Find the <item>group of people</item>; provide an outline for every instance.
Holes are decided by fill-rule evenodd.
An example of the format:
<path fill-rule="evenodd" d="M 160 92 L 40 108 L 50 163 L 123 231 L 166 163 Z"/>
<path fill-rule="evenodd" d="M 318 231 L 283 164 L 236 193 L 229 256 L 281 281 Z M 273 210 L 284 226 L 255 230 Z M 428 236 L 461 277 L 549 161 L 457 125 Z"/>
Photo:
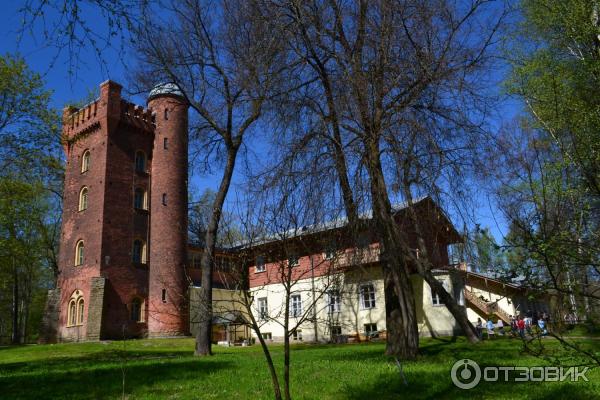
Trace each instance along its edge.
<path fill-rule="evenodd" d="M 516 316 L 510 315 L 510 330 L 507 332 L 514 337 L 520 337 L 524 339 L 526 334 L 530 336 L 537 335 L 545 336 L 548 333 L 547 328 L 548 315 L 544 312 L 541 316 L 536 313 L 532 314 L 528 313 L 527 317 L 522 315 Z M 507 334 L 503 320 L 498 318 L 495 324 L 490 315 L 485 324 L 485 330 L 487 333 L 487 338 L 489 339 L 493 338 L 496 334 L 503 336 Z M 484 325 L 480 317 L 478 318 L 475 327 L 479 338 L 483 340 Z"/>

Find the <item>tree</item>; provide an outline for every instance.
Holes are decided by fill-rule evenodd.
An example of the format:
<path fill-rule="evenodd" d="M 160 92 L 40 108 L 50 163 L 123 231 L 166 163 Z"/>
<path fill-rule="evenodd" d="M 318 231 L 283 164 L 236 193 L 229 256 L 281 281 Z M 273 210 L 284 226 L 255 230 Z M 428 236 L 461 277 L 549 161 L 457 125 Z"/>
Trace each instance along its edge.
<path fill-rule="evenodd" d="M 212 277 L 214 265 L 215 248 L 225 200 L 230 187 L 238 156 L 247 135 L 251 133 L 265 112 L 268 102 L 273 96 L 274 83 L 282 80 L 288 68 L 280 51 L 276 26 L 257 12 L 250 1 L 221 1 L 211 2 L 187 0 L 170 3 L 162 14 L 153 13 L 151 9 L 146 10 L 135 31 L 140 64 L 139 81 L 144 88 L 153 87 L 157 79 L 175 83 L 183 91 L 195 115 L 192 138 L 206 156 L 223 165 L 222 177 L 212 205 L 211 214 L 206 227 L 205 248 L 202 257 L 202 299 L 207 311 L 205 317 L 201 322 L 196 344 L 196 355 L 211 355 L 211 331 Z"/>
<path fill-rule="evenodd" d="M 10 55 L 0 56 L 0 264 L 3 285 L 0 306 L 8 311 L 5 315 L 12 315 L 11 321 L 0 319 L 0 336 L 10 326 L 12 343 L 20 343 L 29 339 L 36 328 L 42 310 L 45 290 L 52 285 L 58 271 L 56 263 L 59 224 L 53 212 L 60 207 L 60 198 L 53 194 L 60 194 L 62 168 L 58 156 L 60 137 L 58 133 L 57 116 L 48 106 L 50 94 L 44 87 L 40 76 L 29 69 L 21 57 Z"/>
<path fill-rule="evenodd" d="M 413 295 L 408 269 L 414 267 L 439 295 L 471 341 L 477 341 L 476 335 L 464 312 L 431 273 L 433 255 L 425 242 L 418 215 L 412 213 L 412 231 L 417 237 L 416 245 L 396 224 L 392 206 L 393 200 L 403 200 L 412 205 L 415 198 L 424 193 L 449 198 L 464 193 L 463 180 L 454 177 L 467 172 L 464 166 L 476 152 L 476 140 L 488 103 L 482 77 L 489 63 L 494 37 L 504 17 L 503 9 L 487 9 L 485 2 L 461 3 L 439 1 L 434 3 L 412 2 L 373 2 L 341 3 L 333 1 L 287 2 L 266 2 L 285 9 L 281 25 L 286 27 L 287 39 L 295 57 L 303 62 L 304 81 L 313 83 L 282 106 L 297 105 L 299 109 L 283 115 L 287 117 L 293 113 L 309 121 L 301 130 L 293 139 L 292 151 L 316 148 L 320 157 L 330 157 L 339 185 L 340 196 L 349 220 L 356 220 L 356 209 L 372 209 L 383 248 L 382 258 L 386 266 L 388 317 L 389 338 L 387 352 L 405 358 L 414 358 L 418 350 L 418 336 Z M 414 246 L 421 250 L 418 260 L 414 255 Z"/>
<path fill-rule="evenodd" d="M 527 271 L 530 283 L 545 290 L 551 290 L 559 295 L 557 319 L 562 321 L 565 314 L 582 318 L 593 318 L 593 306 L 598 300 L 598 266 L 600 243 L 598 232 L 600 190 L 598 116 L 600 109 L 599 82 L 600 40 L 599 4 L 595 1 L 533 1 L 521 1 L 522 17 L 511 43 L 512 74 L 507 84 L 511 93 L 522 99 L 527 114 L 503 130 L 494 149 L 503 151 L 501 179 L 496 181 L 496 192 L 500 206 L 511 225 L 509 241 L 518 254 L 514 263 L 516 268 Z"/>

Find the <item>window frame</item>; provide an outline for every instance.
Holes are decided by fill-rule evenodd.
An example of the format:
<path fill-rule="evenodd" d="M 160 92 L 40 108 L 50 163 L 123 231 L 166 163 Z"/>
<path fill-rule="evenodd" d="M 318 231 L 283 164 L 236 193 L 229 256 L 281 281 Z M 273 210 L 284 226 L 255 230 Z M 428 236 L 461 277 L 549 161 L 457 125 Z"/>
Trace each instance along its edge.
<path fill-rule="evenodd" d="M 134 169 L 136 173 L 141 173 L 146 174 L 147 172 L 147 157 L 146 153 L 142 150 L 136 150 L 134 157 Z M 139 159 L 143 160 L 143 165 L 140 165 Z M 138 158 L 139 155 L 141 155 L 141 158 Z"/>
<path fill-rule="evenodd" d="M 301 294 L 292 294 L 290 297 L 290 306 L 289 311 L 290 317 L 298 318 L 302 317 L 302 299 Z"/>
<path fill-rule="evenodd" d="M 364 323 L 363 326 L 365 335 L 368 336 L 369 336 L 373 333 L 379 332 L 377 325 L 377 323 Z M 368 330 L 367 327 L 372 328 L 374 327 L 376 329 L 372 330 Z"/>
<path fill-rule="evenodd" d="M 78 208 L 78 212 L 81 212 L 87 210 L 88 206 L 89 188 L 86 186 L 82 186 L 79 192 Z"/>
<path fill-rule="evenodd" d="M 287 260 L 289 268 L 290 267 L 298 267 L 300 263 L 300 257 L 295 254 L 290 254 L 292 255 L 289 255 Z"/>
<path fill-rule="evenodd" d="M 258 319 L 263 321 L 269 319 L 268 301 L 267 297 L 260 297 L 262 298 L 257 298 L 257 303 Z"/>
<path fill-rule="evenodd" d="M 341 311 L 341 294 L 339 290 L 329 290 L 327 293 L 327 298 L 328 302 L 327 304 L 328 312 L 329 314 L 340 313 Z M 332 302 L 333 299 L 337 299 L 337 300 Z"/>
<path fill-rule="evenodd" d="M 255 262 L 255 273 L 261 273 L 266 271 L 266 265 L 265 261 L 264 256 L 260 255 L 256 257 Z"/>
<path fill-rule="evenodd" d="M 138 297 L 134 297 L 130 304 L 130 321 L 138 323 L 145 323 L 145 300 Z M 137 313 L 135 315 L 134 313 L 137 309 Z M 138 318 L 133 318 L 136 317 Z"/>
<path fill-rule="evenodd" d="M 363 310 L 373 309 L 377 307 L 377 305 L 375 285 L 371 282 L 372 283 L 365 283 L 361 284 L 359 288 L 360 304 L 360 308 Z M 369 294 L 369 298 L 368 301 L 369 305 L 365 302 L 366 294 Z M 369 287 L 373 290 L 366 291 L 364 290 Z"/>
<path fill-rule="evenodd" d="M 132 251 L 132 262 L 135 264 L 140 264 L 144 265 L 147 264 L 147 248 L 146 243 L 143 239 L 139 238 L 135 238 L 133 242 Z M 136 243 L 140 243 L 139 250 L 139 259 L 136 259 Z"/>
<path fill-rule="evenodd" d="M 85 244 L 83 239 L 79 239 L 76 243 L 75 250 L 75 266 L 80 266 L 84 264 L 85 260 Z"/>
<path fill-rule="evenodd" d="M 79 289 L 75 289 L 72 294 L 67 303 L 67 318 L 66 325 L 68 328 L 82 326 L 84 323 L 85 306 L 85 302 L 83 294 Z"/>
<path fill-rule="evenodd" d="M 431 305 L 435 307 L 445 306 L 445 305 L 441 300 L 441 298 L 437 292 L 433 288 L 429 287 L 430 291 Z M 445 278 L 438 279 L 436 278 L 443 286 L 445 290 L 449 293 L 450 293 L 449 283 L 448 279 L 443 279 Z"/>
<path fill-rule="evenodd" d="M 143 210 L 147 211 L 148 209 L 148 202 L 147 200 L 148 198 L 146 189 L 142 187 L 138 187 L 134 189 L 134 197 L 133 206 L 135 210 Z M 141 197 L 140 201 L 141 201 L 140 207 L 138 207 L 138 194 L 140 194 L 141 192 Z"/>
<path fill-rule="evenodd" d="M 90 165 L 91 153 L 89 149 L 87 149 L 83 152 L 82 156 L 81 161 L 80 171 L 82 174 L 88 172 L 90 168 Z"/>

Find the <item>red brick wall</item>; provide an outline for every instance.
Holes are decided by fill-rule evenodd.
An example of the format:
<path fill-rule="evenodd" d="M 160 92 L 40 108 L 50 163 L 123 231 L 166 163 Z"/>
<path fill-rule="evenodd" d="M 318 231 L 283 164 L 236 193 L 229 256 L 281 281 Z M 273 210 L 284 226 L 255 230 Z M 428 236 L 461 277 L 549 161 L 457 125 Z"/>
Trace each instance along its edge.
<path fill-rule="evenodd" d="M 186 334 L 189 330 L 187 314 L 187 284 L 183 272 L 187 261 L 187 197 L 188 105 L 182 98 L 170 95 L 163 95 L 150 99 L 148 104 L 155 114 L 156 125 L 153 157 L 152 164 L 150 238 L 150 255 L 149 310 L 148 330 L 150 336 L 175 335 Z M 164 148 L 164 138 L 168 139 L 168 147 Z M 163 194 L 166 194 L 166 204 L 163 204 Z M 162 295 L 163 289 L 166 295 L 163 302 Z M 165 109 L 169 111 L 165 119 Z"/>
<path fill-rule="evenodd" d="M 133 266 L 131 255 L 133 240 L 137 237 L 148 239 L 148 212 L 133 211 L 133 191 L 136 186 L 149 187 L 149 176 L 134 173 L 134 156 L 137 149 L 144 150 L 151 160 L 153 136 L 148 114 L 136 107 L 133 121 L 128 112 L 131 105 L 122 101 L 120 95 L 121 87 L 113 82 L 107 81 L 101 85 L 100 100 L 72 115 L 72 110 L 65 110 L 66 118 L 64 122 L 63 132 L 68 143 L 65 147 L 67 159 L 64 188 L 63 221 L 59 265 L 60 269 L 61 307 L 59 322 L 60 337 L 64 339 L 85 339 L 86 333 L 91 278 L 101 276 L 107 278 L 101 338 L 117 338 L 141 335 L 146 329 L 146 325 L 130 321 L 128 308 L 134 295 L 147 299 L 148 275 L 148 266 Z M 82 290 L 85 302 L 84 326 L 78 328 L 66 327 L 68 301 L 75 289 Z M 85 242 L 85 257 L 83 266 L 75 266 L 75 245 L 80 238 Z M 78 212 L 79 192 L 83 185 L 88 187 L 88 209 Z M 81 174 L 81 158 L 86 149 L 91 152 L 90 167 L 87 172 Z"/>

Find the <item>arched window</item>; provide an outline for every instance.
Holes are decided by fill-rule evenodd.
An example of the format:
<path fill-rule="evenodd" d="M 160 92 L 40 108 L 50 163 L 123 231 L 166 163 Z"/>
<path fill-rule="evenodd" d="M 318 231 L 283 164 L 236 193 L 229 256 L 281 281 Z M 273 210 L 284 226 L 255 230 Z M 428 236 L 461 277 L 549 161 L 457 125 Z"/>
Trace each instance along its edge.
<path fill-rule="evenodd" d="M 75 300 L 70 300 L 68 310 L 68 319 L 67 326 L 74 326 L 76 322 L 76 304 Z"/>
<path fill-rule="evenodd" d="M 84 301 L 82 296 L 77 302 L 77 322 L 80 326 L 81 325 L 83 324 L 84 314 Z"/>
<path fill-rule="evenodd" d="M 81 173 L 84 173 L 88 171 L 90 167 L 90 158 L 91 154 L 89 150 L 87 150 L 83 153 L 81 163 Z"/>
<path fill-rule="evenodd" d="M 134 192 L 134 208 L 136 209 L 140 209 L 147 210 L 147 194 L 145 190 L 141 188 L 136 188 Z"/>
<path fill-rule="evenodd" d="M 139 322 L 144 322 L 144 301 L 138 298 L 134 298 L 132 301 L 131 306 L 131 314 L 130 316 L 132 321 Z"/>
<path fill-rule="evenodd" d="M 136 172 L 146 173 L 146 156 L 144 152 L 140 150 L 135 153 L 135 168 Z"/>
<path fill-rule="evenodd" d="M 78 211 L 82 211 L 87 209 L 88 205 L 88 189 L 87 187 L 83 187 L 80 191 L 79 196 L 79 204 Z"/>
<path fill-rule="evenodd" d="M 147 260 L 146 253 L 146 245 L 144 241 L 140 239 L 136 239 L 133 244 L 133 248 L 132 259 L 134 263 L 139 264 L 146 264 Z"/>
<path fill-rule="evenodd" d="M 83 293 L 79 290 L 75 290 L 72 294 L 70 298 L 68 303 L 67 318 L 67 327 L 83 325 L 84 319 L 84 304 Z"/>
<path fill-rule="evenodd" d="M 75 258 L 75 265 L 78 266 L 83 264 L 84 262 L 84 244 L 83 240 L 79 240 L 76 245 Z"/>

